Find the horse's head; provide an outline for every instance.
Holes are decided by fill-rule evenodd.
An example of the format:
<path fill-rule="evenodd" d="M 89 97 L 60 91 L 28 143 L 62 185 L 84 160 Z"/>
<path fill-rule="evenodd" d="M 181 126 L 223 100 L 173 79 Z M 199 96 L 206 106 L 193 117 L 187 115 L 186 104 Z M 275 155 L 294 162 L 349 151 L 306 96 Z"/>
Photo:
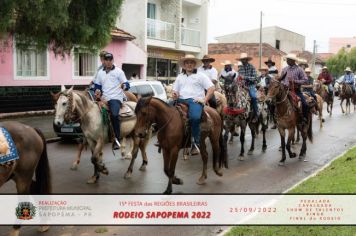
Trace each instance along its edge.
<path fill-rule="evenodd" d="M 135 131 L 135 135 L 141 138 L 145 138 L 148 133 L 150 128 L 152 124 L 153 117 L 152 110 L 150 113 L 150 103 L 152 99 L 152 97 L 146 97 L 144 98 L 140 98 L 136 106 L 135 110 L 137 121 L 136 120 Z"/>
<path fill-rule="evenodd" d="M 313 84 L 313 90 L 316 92 L 320 91 L 322 87 L 322 82 L 318 80 L 315 80 Z"/>
<path fill-rule="evenodd" d="M 55 115 L 54 124 L 58 126 L 62 126 L 64 122 L 69 120 L 70 118 L 68 114 L 73 112 L 72 97 L 72 93 L 73 87 L 68 90 L 62 88 L 62 91 L 57 94 L 52 95 L 54 101 L 56 98 L 55 106 L 54 104 L 55 110 Z"/>
<path fill-rule="evenodd" d="M 280 97 L 283 90 L 283 86 L 279 79 L 277 78 L 273 78 L 270 83 L 267 96 L 267 101 L 271 102 L 274 98 Z"/>

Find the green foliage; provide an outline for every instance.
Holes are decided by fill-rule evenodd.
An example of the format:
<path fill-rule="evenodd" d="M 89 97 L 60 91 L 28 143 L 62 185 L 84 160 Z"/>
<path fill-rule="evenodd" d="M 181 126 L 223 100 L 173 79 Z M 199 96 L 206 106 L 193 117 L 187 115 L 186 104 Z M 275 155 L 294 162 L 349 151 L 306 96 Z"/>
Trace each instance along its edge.
<path fill-rule="evenodd" d="M 35 45 L 40 51 L 48 47 L 56 54 L 70 54 L 71 49 L 75 46 L 79 45 L 86 48 L 91 51 L 95 51 L 105 46 L 111 39 L 110 33 L 116 22 L 123 0 L 45 0 L 0 0 L 0 33 L 3 35 L 11 34 L 15 36 L 17 47 L 21 49 L 25 49 L 31 45 Z"/>
<path fill-rule="evenodd" d="M 345 68 L 349 66 L 353 71 L 356 70 L 356 46 L 349 51 L 347 51 L 343 48 L 335 55 L 327 60 L 326 64 L 329 69 L 330 72 L 335 76 L 339 76 L 343 74 L 344 74 L 344 72 Z"/>

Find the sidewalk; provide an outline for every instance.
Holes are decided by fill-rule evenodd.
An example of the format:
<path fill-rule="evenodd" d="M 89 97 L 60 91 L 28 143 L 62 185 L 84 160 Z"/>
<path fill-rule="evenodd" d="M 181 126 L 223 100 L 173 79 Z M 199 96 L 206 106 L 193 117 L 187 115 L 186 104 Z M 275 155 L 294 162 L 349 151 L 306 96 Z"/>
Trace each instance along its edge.
<path fill-rule="evenodd" d="M 2 121 L 15 121 L 23 123 L 29 125 L 29 126 L 38 128 L 43 132 L 46 139 L 53 138 L 57 137 L 53 129 L 53 123 L 54 115 L 45 115 L 41 116 L 34 116 L 24 117 L 12 118 L 8 118 L 0 119 L 0 126 Z"/>

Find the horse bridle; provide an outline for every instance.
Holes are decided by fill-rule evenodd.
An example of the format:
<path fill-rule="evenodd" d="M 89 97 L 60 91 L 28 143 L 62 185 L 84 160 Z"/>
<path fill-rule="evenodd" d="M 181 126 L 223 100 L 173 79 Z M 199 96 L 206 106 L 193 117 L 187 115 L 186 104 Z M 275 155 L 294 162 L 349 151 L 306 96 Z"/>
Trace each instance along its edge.
<path fill-rule="evenodd" d="M 277 104 L 281 104 L 282 103 L 287 99 L 290 88 L 288 87 L 285 97 L 280 101 L 277 101 L 277 98 L 275 102 Z M 272 81 L 277 82 L 280 87 L 281 82 L 273 78 Z"/>
<path fill-rule="evenodd" d="M 74 120 L 72 120 L 73 117 L 77 117 L 73 114 L 73 93 L 72 91 L 69 93 L 62 92 L 61 91 L 60 96 L 62 95 L 68 98 L 68 107 L 66 109 L 64 116 L 64 120 L 68 123 L 72 123 L 72 124 L 77 122 L 81 120 L 89 111 L 89 109 L 88 109 L 81 115 L 76 119 Z"/>

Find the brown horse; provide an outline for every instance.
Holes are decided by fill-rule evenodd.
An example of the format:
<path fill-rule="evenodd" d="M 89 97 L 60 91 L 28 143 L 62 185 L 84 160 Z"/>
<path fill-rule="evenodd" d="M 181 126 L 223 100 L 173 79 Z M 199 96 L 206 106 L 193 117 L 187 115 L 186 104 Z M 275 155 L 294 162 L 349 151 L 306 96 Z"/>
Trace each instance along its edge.
<path fill-rule="evenodd" d="M 327 113 L 328 111 L 330 118 L 332 115 L 333 104 L 334 98 L 334 94 L 332 93 L 328 93 L 327 86 L 325 85 L 323 85 L 322 81 L 318 80 L 315 80 L 313 85 L 313 89 L 317 95 L 318 94 L 323 100 L 323 101 L 327 103 Z"/>
<path fill-rule="evenodd" d="M 291 142 L 294 137 L 295 130 L 296 126 L 301 133 L 303 140 L 302 148 L 299 155 L 299 159 L 304 158 L 306 153 L 307 148 L 306 143 L 307 137 L 312 142 L 313 137 L 312 134 L 312 114 L 309 112 L 307 124 L 302 124 L 300 115 L 299 111 L 295 110 L 292 103 L 289 98 L 288 94 L 289 92 L 279 80 L 273 79 L 269 87 L 268 97 L 271 101 L 271 99 L 275 99 L 278 128 L 281 138 L 282 158 L 279 164 L 284 166 L 286 157 L 285 150 L 286 148 L 291 159 L 297 156 L 291 150 Z M 288 131 L 288 140 L 286 145 L 285 141 L 285 132 L 286 128 Z"/>
<path fill-rule="evenodd" d="M 158 99 L 150 97 L 146 98 L 142 98 L 139 100 L 135 110 L 137 117 L 137 124 L 135 128 L 135 135 L 141 138 L 145 138 L 153 122 L 156 123 L 158 128 L 157 134 L 158 140 L 163 151 L 164 165 L 164 171 L 168 178 L 169 178 L 168 185 L 164 193 L 168 194 L 172 193 L 172 184 L 183 184 L 182 180 L 175 176 L 175 169 L 179 150 L 185 147 L 185 123 L 180 112 L 176 107 L 172 107 Z M 203 162 L 203 167 L 202 174 L 197 183 L 198 184 L 204 184 L 207 177 L 207 166 L 208 154 L 206 148 L 205 139 L 209 136 L 213 151 L 213 169 L 218 176 L 222 176 L 221 166 L 227 161 L 226 151 L 223 147 L 222 130 L 222 122 L 219 114 L 212 108 L 205 106 L 204 110 L 207 116 L 207 121 L 201 123 L 201 138 L 200 149 Z M 133 156 L 132 160 L 125 177 L 130 177 L 132 170 L 133 163 L 137 155 L 137 151 Z M 217 165 L 219 161 L 219 166 Z"/>
<path fill-rule="evenodd" d="M 16 146 L 19 155 L 19 159 L 8 165 L 0 165 L 0 187 L 9 180 L 13 180 L 16 184 L 17 194 L 50 194 L 52 191 L 50 170 L 47 153 L 46 141 L 41 131 L 20 123 L 10 121 L 1 123 L 1 126 L 7 129 L 11 136 Z M 19 226 L 15 226 L 11 235 L 19 235 Z M 48 230 L 49 226 L 45 226 L 39 229 L 40 231 L 44 231 Z M 32 180 L 34 175 L 36 180 Z"/>
<path fill-rule="evenodd" d="M 344 100 L 346 100 L 346 113 L 347 115 L 347 110 L 350 115 L 351 104 L 351 100 L 354 94 L 353 95 L 352 86 L 348 84 L 347 84 L 344 82 L 343 81 L 340 85 L 339 90 L 339 96 L 341 99 L 340 105 L 342 110 L 342 113 L 345 114 L 345 109 L 344 111 L 343 104 Z"/>

